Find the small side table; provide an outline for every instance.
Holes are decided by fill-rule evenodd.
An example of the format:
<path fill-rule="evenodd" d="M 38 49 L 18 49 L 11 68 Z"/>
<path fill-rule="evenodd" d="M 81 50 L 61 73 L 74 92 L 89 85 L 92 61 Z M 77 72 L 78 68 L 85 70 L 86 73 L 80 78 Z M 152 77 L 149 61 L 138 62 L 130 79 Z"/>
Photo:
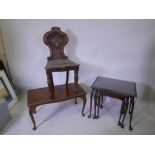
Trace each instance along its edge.
<path fill-rule="evenodd" d="M 136 83 L 132 82 L 119 80 L 108 78 L 101 77 L 97 77 L 91 87 L 92 89 L 90 100 L 90 113 L 88 116 L 89 119 L 91 117 L 92 105 L 92 101 L 94 96 L 94 114 L 93 118 L 96 119 L 100 118 L 99 117 L 99 112 L 100 108 L 102 108 L 103 101 L 103 97 L 106 96 L 119 99 L 123 101 L 122 102 L 118 124 L 122 128 L 124 128 L 124 120 L 127 113 L 129 107 L 130 120 L 129 125 L 129 130 L 132 130 L 132 128 L 131 124 L 133 115 L 134 105 L 134 101 L 135 97 L 137 97 L 136 87 Z"/>

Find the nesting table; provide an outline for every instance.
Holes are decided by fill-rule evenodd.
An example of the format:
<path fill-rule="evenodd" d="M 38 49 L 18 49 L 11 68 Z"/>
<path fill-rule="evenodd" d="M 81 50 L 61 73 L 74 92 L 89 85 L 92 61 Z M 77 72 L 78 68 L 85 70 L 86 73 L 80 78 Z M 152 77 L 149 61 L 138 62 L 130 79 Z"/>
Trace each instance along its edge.
<path fill-rule="evenodd" d="M 134 105 L 134 100 L 136 96 L 137 98 L 136 83 L 132 82 L 119 80 L 115 79 L 101 77 L 97 77 L 91 87 L 92 89 L 90 100 L 90 112 L 88 116 L 89 119 L 91 117 L 92 105 L 92 101 L 94 97 L 94 113 L 93 117 L 94 119 L 98 119 L 99 117 L 99 111 L 103 106 L 103 97 L 106 96 L 119 99 L 123 101 L 122 102 L 118 124 L 122 128 L 124 128 L 124 120 L 128 110 L 129 108 L 130 119 L 129 126 L 129 130 L 132 130 L 132 128 L 131 124 L 133 115 Z"/>

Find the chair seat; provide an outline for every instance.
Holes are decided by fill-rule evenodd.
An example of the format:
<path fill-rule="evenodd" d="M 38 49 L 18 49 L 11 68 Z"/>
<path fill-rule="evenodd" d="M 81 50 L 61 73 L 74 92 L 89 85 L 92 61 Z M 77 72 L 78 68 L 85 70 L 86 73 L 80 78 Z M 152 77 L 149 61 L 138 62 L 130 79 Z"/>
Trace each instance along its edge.
<path fill-rule="evenodd" d="M 55 59 L 57 60 L 52 60 L 48 61 L 46 66 L 45 69 L 55 69 L 70 68 L 79 67 L 80 65 L 71 61 L 68 59 Z"/>

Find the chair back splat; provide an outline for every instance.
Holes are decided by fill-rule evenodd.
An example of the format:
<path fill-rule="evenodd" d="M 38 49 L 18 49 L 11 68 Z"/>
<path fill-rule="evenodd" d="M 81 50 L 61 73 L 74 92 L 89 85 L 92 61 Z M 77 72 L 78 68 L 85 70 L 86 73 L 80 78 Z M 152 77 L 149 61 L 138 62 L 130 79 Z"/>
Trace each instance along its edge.
<path fill-rule="evenodd" d="M 45 44 L 49 47 L 50 51 L 50 56 L 46 59 L 50 60 L 59 59 L 65 59 L 69 57 L 65 56 L 64 52 L 64 48 L 68 42 L 69 39 L 68 38 L 67 34 L 61 31 L 62 30 L 58 27 L 53 27 L 50 29 L 52 30 L 44 34 L 46 35 L 43 36 L 43 40 Z"/>

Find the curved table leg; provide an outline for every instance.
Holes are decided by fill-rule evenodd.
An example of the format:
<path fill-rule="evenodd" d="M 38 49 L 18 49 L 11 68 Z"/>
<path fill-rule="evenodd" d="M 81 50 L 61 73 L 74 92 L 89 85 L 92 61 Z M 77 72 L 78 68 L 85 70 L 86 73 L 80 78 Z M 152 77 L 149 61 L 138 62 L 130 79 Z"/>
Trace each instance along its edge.
<path fill-rule="evenodd" d="M 97 93 L 98 91 L 96 89 L 94 96 L 94 114 L 93 119 L 97 119 L 96 111 L 97 103 Z"/>
<path fill-rule="evenodd" d="M 125 110 L 122 121 L 121 126 L 121 128 L 124 128 L 124 120 L 127 113 L 129 101 L 129 98 L 126 98 L 126 100 L 124 104 L 125 104 Z"/>
<path fill-rule="evenodd" d="M 36 107 L 29 107 L 29 114 L 34 126 L 33 130 L 36 130 L 36 124 L 34 118 L 33 113 L 35 113 L 35 111 Z"/>
<path fill-rule="evenodd" d="M 103 101 L 104 97 L 102 93 L 100 99 L 101 97 L 100 101 L 101 100 L 100 108 L 102 109 L 103 108 L 103 104 L 104 100 Z"/>
<path fill-rule="evenodd" d="M 100 95 L 101 95 L 99 91 L 98 90 L 97 99 L 97 120 L 99 117 L 99 113 L 101 102 L 100 103 L 101 97 Z"/>
<path fill-rule="evenodd" d="M 123 99 L 122 102 L 120 113 L 119 122 L 118 120 L 118 125 L 121 126 L 121 120 L 123 113 L 124 115 L 125 107 L 125 99 Z"/>
<path fill-rule="evenodd" d="M 129 104 L 129 113 L 131 115 L 131 111 L 132 111 L 132 105 L 131 104 L 132 104 L 130 100 L 130 104 Z M 131 100 L 131 99 L 130 99 Z"/>
<path fill-rule="evenodd" d="M 92 90 L 90 98 L 90 112 L 88 116 L 88 118 L 91 118 L 92 105 L 92 101 L 94 93 L 94 90 Z"/>
<path fill-rule="evenodd" d="M 130 117 L 129 130 L 132 131 L 133 129 L 131 125 L 133 113 L 134 107 L 134 98 L 135 97 L 131 98 L 130 102 L 131 106 L 131 112 Z"/>
<path fill-rule="evenodd" d="M 36 106 L 33 111 L 33 113 L 37 114 L 35 113 L 37 113 L 36 110 Z"/>
<path fill-rule="evenodd" d="M 78 104 L 77 99 L 76 97 L 75 100 L 75 104 Z"/>
<path fill-rule="evenodd" d="M 86 95 L 85 95 L 81 97 L 83 101 L 82 116 L 85 116 L 84 111 L 86 103 Z"/>

